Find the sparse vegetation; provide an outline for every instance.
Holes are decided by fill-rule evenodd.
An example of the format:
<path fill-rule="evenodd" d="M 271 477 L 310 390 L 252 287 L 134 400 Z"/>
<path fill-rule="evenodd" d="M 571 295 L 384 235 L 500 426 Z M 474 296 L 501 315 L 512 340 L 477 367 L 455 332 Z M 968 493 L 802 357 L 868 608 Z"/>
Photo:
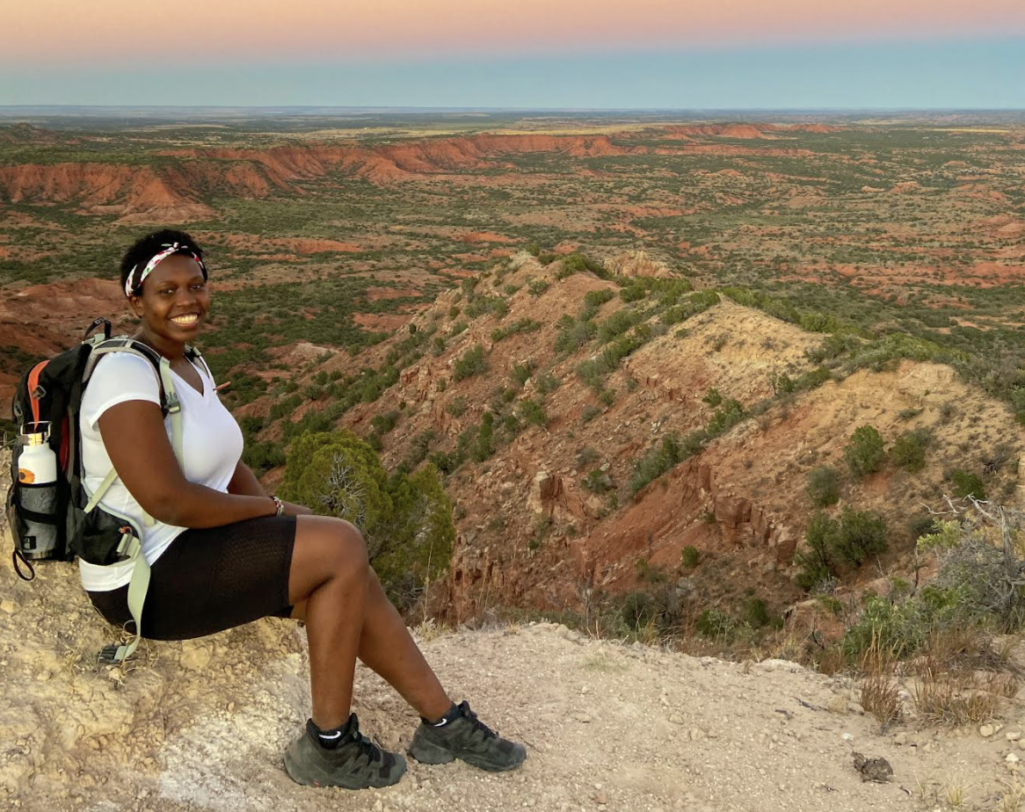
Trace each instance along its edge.
<path fill-rule="evenodd" d="M 883 441 L 878 431 L 873 426 L 867 425 L 856 429 L 844 451 L 844 455 L 852 474 L 856 478 L 860 479 L 879 470 L 885 461 L 886 457 Z"/>

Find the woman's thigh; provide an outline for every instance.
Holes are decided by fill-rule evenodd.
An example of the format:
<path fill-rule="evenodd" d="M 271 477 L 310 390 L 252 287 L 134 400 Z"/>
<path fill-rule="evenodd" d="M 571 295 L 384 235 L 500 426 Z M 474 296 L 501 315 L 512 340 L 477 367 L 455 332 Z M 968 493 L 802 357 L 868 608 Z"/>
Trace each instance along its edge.
<path fill-rule="evenodd" d="M 290 605 L 301 604 L 322 585 L 335 578 L 366 575 L 368 565 L 366 546 L 361 533 L 349 522 L 329 517 L 305 515 L 297 517 L 295 538 L 290 567 L 288 596 Z"/>
<path fill-rule="evenodd" d="M 142 635 L 154 639 L 187 639 L 203 636 L 241 625 L 266 616 L 289 616 L 291 609 L 288 590 L 290 568 L 297 532 L 295 517 L 264 517 L 215 528 L 187 530 L 174 540 L 152 567 L 151 580 L 143 612 Z M 126 598 L 127 586 L 113 592 L 91 594 L 95 605 L 112 623 L 125 623 L 129 618 Z"/>

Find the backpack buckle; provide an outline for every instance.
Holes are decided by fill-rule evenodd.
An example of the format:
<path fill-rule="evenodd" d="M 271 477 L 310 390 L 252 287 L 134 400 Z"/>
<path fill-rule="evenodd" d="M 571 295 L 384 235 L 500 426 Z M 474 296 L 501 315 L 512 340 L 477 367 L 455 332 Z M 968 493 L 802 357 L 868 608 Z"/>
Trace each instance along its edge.
<path fill-rule="evenodd" d="M 181 406 L 180 401 L 176 393 L 172 392 L 167 394 L 166 401 L 166 409 L 168 414 L 175 414 L 181 411 Z"/>

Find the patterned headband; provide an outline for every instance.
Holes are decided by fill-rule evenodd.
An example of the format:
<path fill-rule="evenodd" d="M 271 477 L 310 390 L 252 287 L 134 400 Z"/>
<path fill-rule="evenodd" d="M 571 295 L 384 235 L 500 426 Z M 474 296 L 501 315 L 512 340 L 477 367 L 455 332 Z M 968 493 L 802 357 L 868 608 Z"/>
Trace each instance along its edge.
<path fill-rule="evenodd" d="M 135 292 L 139 290 L 147 277 L 156 266 L 167 257 L 180 252 L 188 253 L 198 263 L 205 281 L 208 277 L 207 271 L 203 262 L 190 246 L 181 244 L 177 242 L 161 244 L 163 250 L 154 255 L 146 264 L 136 280 L 136 272 L 140 266 L 136 264 L 129 273 L 125 283 L 125 296 L 130 297 Z"/>

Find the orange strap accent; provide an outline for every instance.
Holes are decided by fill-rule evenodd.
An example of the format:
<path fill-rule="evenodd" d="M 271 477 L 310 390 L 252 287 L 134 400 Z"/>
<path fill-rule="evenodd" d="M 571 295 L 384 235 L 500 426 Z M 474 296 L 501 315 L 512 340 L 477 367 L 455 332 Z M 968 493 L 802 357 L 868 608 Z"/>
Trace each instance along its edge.
<path fill-rule="evenodd" d="M 48 359 L 35 365 L 30 372 L 27 383 L 33 416 L 34 422 L 37 423 L 40 421 L 39 402 L 34 393 L 38 386 L 40 374 L 48 363 Z"/>

